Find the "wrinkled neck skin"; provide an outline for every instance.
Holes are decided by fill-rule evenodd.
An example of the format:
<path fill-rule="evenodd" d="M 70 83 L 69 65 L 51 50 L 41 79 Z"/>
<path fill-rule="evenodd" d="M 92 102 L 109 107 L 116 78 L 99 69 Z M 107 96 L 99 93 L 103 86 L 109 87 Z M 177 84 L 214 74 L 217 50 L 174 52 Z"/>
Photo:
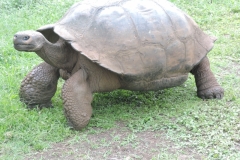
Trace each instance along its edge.
<path fill-rule="evenodd" d="M 76 51 L 72 49 L 71 45 L 61 38 L 59 38 L 59 40 L 55 43 L 54 44 L 46 40 L 45 43 L 42 48 L 38 51 L 36 51 L 36 54 L 40 56 L 44 61 L 53 66 L 57 68 L 66 70 L 69 72 L 71 72 L 73 68 L 77 61 L 78 55 Z"/>

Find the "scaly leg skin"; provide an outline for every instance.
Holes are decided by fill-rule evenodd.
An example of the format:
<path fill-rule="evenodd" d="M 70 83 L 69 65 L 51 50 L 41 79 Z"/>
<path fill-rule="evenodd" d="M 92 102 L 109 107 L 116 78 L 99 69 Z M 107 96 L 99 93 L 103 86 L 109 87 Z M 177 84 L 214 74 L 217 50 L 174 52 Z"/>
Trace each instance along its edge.
<path fill-rule="evenodd" d="M 19 96 L 20 96 L 20 100 L 26 104 L 28 108 L 32 109 L 33 108 L 37 108 L 41 109 L 44 107 L 48 108 L 52 106 L 51 99 L 54 95 L 56 91 L 57 87 L 57 82 L 59 78 L 59 73 L 58 69 L 50 65 L 45 62 L 43 62 L 37 66 L 33 68 L 33 69 L 25 78 L 22 82 L 21 84 Z"/>
<path fill-rule="evenodd" d="M 210 68 L 210 64 L 208 58 L 206 57 L 190 72 L 195 76 L 195 80 L 197 88 L 197 96 L 203 99 L 211 99 L 215 98 L 219 99 L 223 98 L 224 94 L 224 89 L 219 85 Z"/>
<path fill-rule="evenodd" d="M 87 76 L 85 72 L 81 69 L 80 69 L 69 78 L 65 83 L 62 90 L 62 96 L 64 104 L 64 112 L 70 126 L 74 128 L 76 130 L 80 130 L 86 126 L 88 124 L 92 114 L 92 108 L 91 103 L 93 98 L 92 95 L 89 85 L 86 80 Z"/>

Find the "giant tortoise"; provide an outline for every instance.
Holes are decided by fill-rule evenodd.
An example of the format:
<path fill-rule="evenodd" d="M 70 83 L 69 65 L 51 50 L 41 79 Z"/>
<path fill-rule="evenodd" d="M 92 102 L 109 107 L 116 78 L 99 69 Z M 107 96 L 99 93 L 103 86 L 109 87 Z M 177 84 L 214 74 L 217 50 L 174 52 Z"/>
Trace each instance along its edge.
<path fill-rule="evenodd" d="M 92 110 L 91 103 L 93 99 L 93 93 L 98 92 L 107 92 L 119 89 L 123 89 L 137 91 L 154 91 L 176 86 L 183 84 L 187 80 L 189 72 L 194 74 L 197 88 L 197 96 L 203 99 L 222 98 L 224 94 L 224 91 L 217 81 L 210 69 L 209 61 L 206 55 L 212 48 L 214 44 L 215 38 L 204 33 L 197 25 L 192 18 L 168 1 L 164 0 L 121 0 L 97 1 L 87 0 L 72 6 L 62 18 L 56 23 L 43 26 L 35 31 L 22 31 L 15 34 L 13 40 L 15 49 L 19 51 L 34 52 L 38 55 L 45 61 L 34 68 L 21 83 L 20 94 L 20 99 L 30 108 L 35 106 L 42 107 L 47 107 L 51 106 L 51 99 L 55 94 L 59 77 L 62 77 L 65 81 L 62 91 L 62 95 L 64 106 L 64 112 L 69 123 L 77 130 L 81 129 L 87 125 L 92 115 Z"/>

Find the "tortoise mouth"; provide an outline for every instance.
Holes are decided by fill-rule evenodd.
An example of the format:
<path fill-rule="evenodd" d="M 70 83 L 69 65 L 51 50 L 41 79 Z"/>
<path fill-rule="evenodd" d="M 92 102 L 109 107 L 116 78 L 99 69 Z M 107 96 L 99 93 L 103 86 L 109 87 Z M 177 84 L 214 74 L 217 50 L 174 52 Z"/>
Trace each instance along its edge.
<path fill-rule="evenodd" d="M 21 44 L 17 43 L 19 44 L 14 44 L 14 48 L 19 51 L 29 51 L 34 49 L 34 45 L 30 44 Z"/>

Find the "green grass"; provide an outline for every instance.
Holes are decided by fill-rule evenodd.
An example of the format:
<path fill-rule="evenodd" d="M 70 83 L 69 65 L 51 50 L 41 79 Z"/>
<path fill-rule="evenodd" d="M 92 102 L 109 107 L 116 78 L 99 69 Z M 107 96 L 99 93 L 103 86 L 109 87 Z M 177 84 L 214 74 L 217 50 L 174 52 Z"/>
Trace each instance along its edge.
<path fill-rule="evenodd" d="M 53 23 L 59 19 L 69 7 L 76 1 L 72 0 L 57 0 L 49 1 L 45 0 L 39 1 L 10 0 L 11 1 L 0 1 L 0 14 L 1 18 L 0 27 L 0 159 L 22 159 L 26 154 L 47 149 L 54 142 L 60 142 L 72 137 L 85 136 L 108 130 L 116 125 L 116 122 L 123 122 L 133 133 L 152 130 L 157 131 L 164 131 L 169 139 L 170 139 L 181 148 L 188 147 L 204 155 L 206 159 L 237 159 L 240 155 L 239 149 L 240 141 L 240 50 L 239 46 L 240 38 L 240 2 L 235 0 L 211 0 L 192 0 L 171 0 L 179 7 L 192 16 L 205 32 L 218 38 L 213 49 L 209 55 L 212 69 L 218 80 L 225 90 L 225 96 L 223 100 L 212 100 L 204 101 L 196 97 L 196 88 L 194 82 L 194 77 L 190 76 L 187 82 L 180 86 L 162 91 L 154 92 L 135 92 L 119 90 L 109 93 L 95 94 L 93 104 L 94 113 L 89 125 L 82 132 L 77 132 L 69 129 L 62 111 L 63 106 L 60 96 L 62 81 L 59 83 L 58 90 L 53 100 L 54 108 L 40 110 L 28 110 L 19 100 L 18 94 L 20 82 L 29 71 L 36 65 L 42 61 L 38 56 L 33 53 L 25 53 L 14 50 L 12 43 L 13 36 L 17 31 L 35 29 L 46 24 Z M 120 143 L 131 143 L 137 137 L 127 137 Z M 153 159 L 172 157 L 166 153 L 155 157 Z"/>

